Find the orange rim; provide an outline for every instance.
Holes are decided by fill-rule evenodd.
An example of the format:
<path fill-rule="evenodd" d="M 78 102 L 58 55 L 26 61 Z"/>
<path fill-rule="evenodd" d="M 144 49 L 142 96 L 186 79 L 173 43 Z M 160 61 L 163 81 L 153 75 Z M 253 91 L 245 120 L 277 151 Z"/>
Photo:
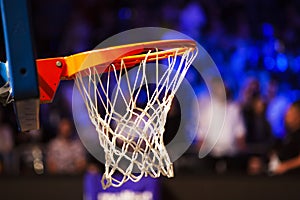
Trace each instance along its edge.
<path fill-rule="evenodd" d="M 86 70 L 91 67 L 97 67 L 96 70 L 100 73 L 110 71 L 109 65 L 114 64 L 116 69 L 120 69 L 121 65 L 121 61 L 124 62 L 126 69 L 134 66 L 147 58 L 147 62 L 155 61 L 156 59 L 161 60 L 169 57 L 170 56 L 180 55 L 189 50 L 193 51 L 196 47 L 196 43 L 192 40 L 162 40 L 158 41 L 139 43 L 131 44 L 112 47 L 94 50 L 80 53 L 65 57 L 60 57 L 43 59 L 39 59 L 36 61 L 39 80 L 40 98 L 41 103 L 51 102 L 61 79 L 72 79 L 75 74 Z"/>
<path fill-rule="evenodd" d="M 142 43 L 138 43 L 118 46 L 101 49 L 94 50 L 81 53 L 70 56 L 64 58 L 66 65 L 65 71 L 63 73 L 63 77 L 71 77 L 77 73 L 85 70 L 91 67 L 97 66 L 99 70 L 107 71 L 107 67 L 111 64 L 118 64 L 122 59 L 126 66 L 130 67 L 139 63 L 147 57 L 147 61 L 153 61 L 158 58 L 160 60 L 176 54 L 181 55 L 189 49 L 196 49 L 196 43 L 192 40 L 163 40 L 161 41 L 155 41 Z M 152 50 L 154 51 L 148 54 L 147 53 L 148 50 Z M 157 48 L 160 51 L 156 51 Z"/>

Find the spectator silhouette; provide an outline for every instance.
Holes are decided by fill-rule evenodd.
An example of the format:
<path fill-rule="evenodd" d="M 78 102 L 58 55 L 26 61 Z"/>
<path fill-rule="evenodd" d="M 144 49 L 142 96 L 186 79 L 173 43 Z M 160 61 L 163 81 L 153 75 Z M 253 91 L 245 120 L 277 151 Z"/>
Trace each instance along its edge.
<path fill-rule="evenodd" d="M 85 169 L 86 161 L 85 152 L 83 147 L 78 139 L 72 139 L 72 127 L 71 122 L 67 119 L 62 119 L 58 126 L 58 133 L 56 137 L 50 142 L 47 151 L 47 168 L 49 173 L 54 174 L 72 174 L 81 173 Z"/>
<path fill-rule="evenodd" d="M 285 116 L 285 121 L 287 133 L 285 137 L 281 146 L 277 149 L 273 155 L 271 155 L 271 162 L 278 157 L 279 161 L 276 166 L 273 166 L 271 170 L 274 174 L 292 173 L 296 173 L 299 174 L 300 170 L 300 102 L 299 100 L 295 102 L 291 104 L 291 105 L 288 109 Z"/>
<path fill-rule="evenodd" d="M 222 99 L 220 95 L 220 91 L 222 87 L 218 81 L 213 81 L 212 84 L 215 92 L 217 93 L 212 101 L 214 101 L 214 105 L 206 99 L 202 99 L 200 103 L 200 128 L 197 139 L 198 141 L 198 146 L 201 150 L 213 147 L 207 159 L 208 161 L 209 167 L 214 169 L 218 173 L 223 173 L 228 170 L 232 170 L 238 168 L 235 157 L 243 152 L 245 148 L 245 127 L 241 116 L 240 109 L 239 105 L 231 99 L 229 90 L 230 89 L 226 88 L 227 99 Z M 212 114 L 218 116 L 216 121 L 211 121 Z M 223 122 L 223 126 L 221 130 L 214 128 Z M 224 122 L 222 118 L 222 112 L 226 111 Z"/>
<path fill-rule="evenodd" d="M 5 173 L 10 173 L 10 172 L 12 168 L 12 160 L 13 162 L 12 156 L 12 152 L 14 145 L 13 135 L 13 131 L 10 125 L 9 124 L 4 122 L 4 114 L 1 108 L 0 111 L 0 174 Z"/>
<path fill-rule="evenodd" d="M 266 156 L 271 146 L 273 139 L 273 135 L 271 131 L 271 127 L 266 117 L 266 105 L 261 97 L 256 97 L 253 101 L 252 114 L 249 119 L 247 130 L 246 141 L 250 158 L 248 164 L 248 173 L 253 174 L 258 174 L 263 172 L 265 167 L 266 160 Z"/>

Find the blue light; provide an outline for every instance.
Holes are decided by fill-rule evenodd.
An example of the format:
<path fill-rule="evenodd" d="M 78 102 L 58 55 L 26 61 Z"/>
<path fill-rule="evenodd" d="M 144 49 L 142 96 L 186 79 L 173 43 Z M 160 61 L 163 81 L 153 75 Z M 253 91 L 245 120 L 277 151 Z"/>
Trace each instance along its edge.
<path fill-rule="evenodd" d="M 295 58 L 293 62 L 293 65 L 291 66 L 293 71 L 296 72 L 300 72 L 300 56 L 299 56 Z"/>
<path fill-rule="evenodd" d="M 118 15 L 121 20 L 129 20 L 131 18 L 132 14 L 132 13 L 131 9 L 127 7 L 124 7 L 120 9 L 118 13 Z"/>
<path fill-rule="evenodd" d="M 140 91 L 138 95 L 137 103 L 141 106 L 147 103 L 147 96 L 148 98 L 147 93 L 145 89 L 144 89 L 140 90 Z"/>
<path fill-rule="evenodd" d="M 264 23 L 262 26 L 263 35 L 267 38 L 272 38 L 274 34 L 274 30 L 272 25 L 268 23 Z"/>
<path fill-rule="evenodd" d="M 272 57 L 268 56 L 264 58 L 264 65 L 267 70 L 272 70 L 273 69 L 275 65 L 275 61 Z"/>
<path fill-rule="evenodd" d="M 286 71 L 288 66 L 288 62 L 286 56 L 283 54 L 279 54 L 278 53 L 276 62 L 278 70 L 282 72 Z"/>

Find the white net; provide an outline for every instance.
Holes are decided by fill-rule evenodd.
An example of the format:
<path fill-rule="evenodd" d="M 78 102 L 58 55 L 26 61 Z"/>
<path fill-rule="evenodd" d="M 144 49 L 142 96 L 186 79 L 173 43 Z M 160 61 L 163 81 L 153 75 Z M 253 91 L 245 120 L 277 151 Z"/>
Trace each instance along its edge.
<path fill-rule="evenodd" d="M 75 82 L 82 96 L 85 103 L 91 120 L 97 131 L 100 143 L 105 153 L 105 171 L 103 175 L 102 182 L 103 189 L 112 186 L 118 187 L 129 180 L 137 182 L 144 176 L 159 177 L 161 174 L 168 177 L 173 177 L 173 166 L 164 144 L 163 138 L 164 128 L 168 112 L 175 94 L 185 76 L 197 53 L 197 49 L 191 48 L 186 48 L 185 52 L 178 54 L 179 51 L 175 50 L 173 55 L 169 55 L 163 62 L 158 57 L 149 63 L 148 56 L 158 53 L 157 49 L 148 51 L 143 59 L 133 68 L 129 69 L 123 59 L 116 63 L 110 65 L 106 73 L 99 74 L 97 67 L 92 67 L 87 70 L 77 73 L 75 77 Z M 150 77 L 147 68 L 152 68 L 153 72 Z"/>

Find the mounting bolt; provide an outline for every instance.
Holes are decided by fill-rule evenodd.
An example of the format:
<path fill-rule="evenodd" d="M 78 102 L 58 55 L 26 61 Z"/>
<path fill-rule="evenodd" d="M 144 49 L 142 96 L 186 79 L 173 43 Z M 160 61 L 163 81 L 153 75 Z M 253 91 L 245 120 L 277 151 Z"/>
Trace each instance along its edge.
<path fill-rule="evenodd" d="M 62 68 L 62 62 L 60 61 L 56 61 L 56 66 L 60 68 L 61 66 Z"/>

